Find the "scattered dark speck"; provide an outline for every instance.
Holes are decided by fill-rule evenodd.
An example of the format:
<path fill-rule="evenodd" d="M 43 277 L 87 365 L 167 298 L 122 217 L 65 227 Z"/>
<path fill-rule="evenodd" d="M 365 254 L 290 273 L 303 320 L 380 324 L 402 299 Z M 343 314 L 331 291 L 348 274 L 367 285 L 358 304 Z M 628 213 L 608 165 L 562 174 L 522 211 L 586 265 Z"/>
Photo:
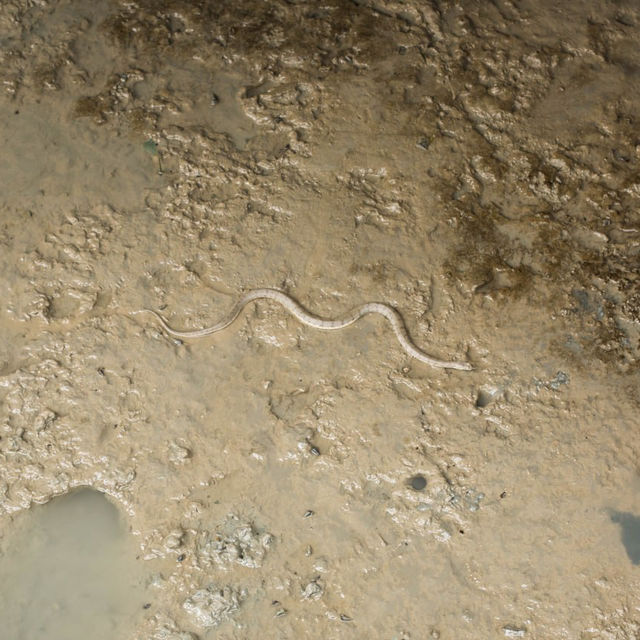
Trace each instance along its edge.
<path fill-rule="evenodd" d="M 502 499 L 506 497 L 508 492 L 504 491 L 500 494 L 500 498 Z"/>
<path fill-rule="evenodd" d="M 145 610 L 150 608 L 151 607 L 151 603 L 146 603 L 143 605 L 143 609 L 145 609 Z"/>
<path fill-rule="evenodd" d="M 415 475 L 410 480 L 410 484 L 411 488 L 417 491 L 422 491 L 427 485 L 427 481 L 425 477 L 421 475 Z"/>

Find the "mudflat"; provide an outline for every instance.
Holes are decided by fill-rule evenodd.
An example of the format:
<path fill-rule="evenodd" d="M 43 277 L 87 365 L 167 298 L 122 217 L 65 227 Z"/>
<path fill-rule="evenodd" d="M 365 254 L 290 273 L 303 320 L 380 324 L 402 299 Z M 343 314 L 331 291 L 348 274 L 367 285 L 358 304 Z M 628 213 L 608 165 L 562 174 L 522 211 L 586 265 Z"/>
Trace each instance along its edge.
<path fill-rule="evenodd" d="M 6 0 L 0 4 L 0 563 L 2 587 L 11 595 L 12 640 L 61 630 L 51 613 L 78 593 L 80 569 L 97 572 L 102 588 L 83 612 L 69 608 L 65 640 L 92 639 L 111 623 L 122 640 L 298 639 L 476 640 L 482 638 L 629 640 L 640 636 L 640 478 L 639 474 L 640 238 L 640 8 L 636 2 L 353 0 L 297 1 Z M 320 318 L 335 319 L 370 301 L 395 307 L 418 348 L 440 360 L 472 363 L 473 371 L 434 369 L 407 354 L 384 318 L 372 314 L 337 332 L 307 327 L 272 300 L 254 300 L 224 331 L 195 340 L 171 337 L 144 308 L 159 312 L 175 330 L 198 330 L 218 323 L 249 290 L 278 288 Z M 45 513 L 64 514 L 64 551 L 35 553 Z M 53 561 L 64 553 L 77 560 L 61 590 L 35 591 Z M 90 539 L 103 539 L 98 553 L 80 551 Z"/>

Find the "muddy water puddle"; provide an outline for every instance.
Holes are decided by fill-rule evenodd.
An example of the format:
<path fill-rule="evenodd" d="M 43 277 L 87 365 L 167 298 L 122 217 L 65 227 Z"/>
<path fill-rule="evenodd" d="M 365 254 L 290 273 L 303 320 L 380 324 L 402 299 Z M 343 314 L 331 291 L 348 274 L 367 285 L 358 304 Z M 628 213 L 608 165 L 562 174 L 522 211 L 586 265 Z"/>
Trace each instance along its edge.
<path fill-rule="evenodd" d="M 26 640 L 74 640 L 123 638 L 133 628 L 145 603 L 145 585 L 143 561 L 136 558 L 138 551 L 135 538 L 128 533 L 118 509 L 101 493 L 86 488 L 55 499 L 45 505 L 36 507 L 16 518 L 15 524 L 0 541 L 0 616 L 3 638 Z"/>

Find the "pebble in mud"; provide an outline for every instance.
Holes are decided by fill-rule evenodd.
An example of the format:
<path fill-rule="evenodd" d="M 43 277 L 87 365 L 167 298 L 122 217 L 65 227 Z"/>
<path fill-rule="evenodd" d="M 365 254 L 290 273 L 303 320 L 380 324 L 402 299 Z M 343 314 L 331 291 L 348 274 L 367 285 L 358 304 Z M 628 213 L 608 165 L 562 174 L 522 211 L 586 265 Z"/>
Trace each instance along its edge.
<path fill-rule="evenodd" d="M 476 408 L 483 408 L 488 406 L 496 397 L 498 393 L 498 389 L 491 387 L 486 388 L 481 388 L 478 392 L 475 404 Z"/>
<path fill-rule="evenodd" d="M 417 491 L 421 491 L 425 489 L 427 482 L 426 478 L 422 474 L 418 474 L 413 476 L 409 479 L 409 484 L 411 488 Z"/>

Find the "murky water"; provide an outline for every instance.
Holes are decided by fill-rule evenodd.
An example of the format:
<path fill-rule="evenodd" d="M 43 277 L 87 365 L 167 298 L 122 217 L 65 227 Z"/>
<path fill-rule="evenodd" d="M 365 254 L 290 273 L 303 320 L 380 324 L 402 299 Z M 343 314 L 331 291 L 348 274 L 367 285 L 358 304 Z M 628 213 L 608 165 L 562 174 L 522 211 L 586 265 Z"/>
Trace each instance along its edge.
<path fill-rule="evenodd" d="M 124 637 L 144 605 L 144 582 L 142 576 L 142 560 L 136 560 L 135 539 L 127 533 L 116 508 L 102 493 L 85 489 L 54 500 L 44 506 L 36 507 L 18 519 L 10 534 L 0 541 L 0 620 L 2 624 L 2 637 L 8 640 L 61 640 L 112 639 Z"/>

